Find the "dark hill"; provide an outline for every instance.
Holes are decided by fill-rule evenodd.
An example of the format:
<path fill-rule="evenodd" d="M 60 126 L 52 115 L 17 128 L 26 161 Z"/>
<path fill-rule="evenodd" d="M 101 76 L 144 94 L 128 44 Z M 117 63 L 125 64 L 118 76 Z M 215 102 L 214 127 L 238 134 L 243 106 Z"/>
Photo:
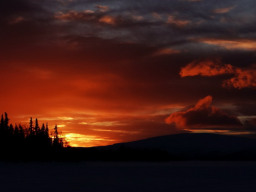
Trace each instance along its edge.
<path fill-rule="evenodd" d="M 215 134 L 205 134 L 207 133 L 195 134 L 190 133 L 186 134 L 181 134 L 164 136 L 151 138 L 132 142 L 115 144 L 110 146 L 100 147 L 99 149 L 103 150 L 114 151 L 118 151 L 123 149 L 138 150 L 158 150 L 168 152 L 169 155 L 177 157 L 188 158 L 209 158 L 226 157 L 238 159 L 241 158 L 250 158 L 256 156 L 256 139 L 238 136 L 223 135 Z"/>

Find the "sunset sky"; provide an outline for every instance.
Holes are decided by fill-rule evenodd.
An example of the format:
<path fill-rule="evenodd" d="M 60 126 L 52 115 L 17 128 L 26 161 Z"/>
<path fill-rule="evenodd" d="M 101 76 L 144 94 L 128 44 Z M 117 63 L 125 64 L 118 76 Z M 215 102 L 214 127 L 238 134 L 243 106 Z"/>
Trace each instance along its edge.
<path fill-rule="evenodd" d="M 160 0 L 43 0 L 0 0 L 0 79 L 1 83 L 0 104 L 0 113 L 8 112 L 12 123 L 28 124 L 30 117 L 38 118 L 41 123 L 48 122 L 52 129 L 56 123 L 72 146 L 96 146 L 136 140 L 156 136 L 187 132 L 212 132 L 228 134 L 256 134 L 256 0 Z"/>

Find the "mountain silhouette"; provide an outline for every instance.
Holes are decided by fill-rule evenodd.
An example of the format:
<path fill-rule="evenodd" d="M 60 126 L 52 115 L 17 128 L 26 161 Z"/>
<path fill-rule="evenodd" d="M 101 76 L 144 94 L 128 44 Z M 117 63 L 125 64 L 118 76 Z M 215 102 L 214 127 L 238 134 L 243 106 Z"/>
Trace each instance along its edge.
<path fill-rule="evenodd" d="M 246 156 L 256 156 L 256 139 L 246 137 L 215 134 L 203 133 L 188 133 L 184 134 L 180 134 L 163 136 L 146 139 L 130 142 L 124 143 L 120 143 L 99 148 L 102 150 L 117 151 L 123 148 L 134 150 L 158 150 L 167 152 L 169 155 L 178 157 L 187 158 L 191 158 L 206 157 L 212 159 L 214 159 L 220 156 L 224 157 L 231 156 L 235 156 L 238 158 Z"/>

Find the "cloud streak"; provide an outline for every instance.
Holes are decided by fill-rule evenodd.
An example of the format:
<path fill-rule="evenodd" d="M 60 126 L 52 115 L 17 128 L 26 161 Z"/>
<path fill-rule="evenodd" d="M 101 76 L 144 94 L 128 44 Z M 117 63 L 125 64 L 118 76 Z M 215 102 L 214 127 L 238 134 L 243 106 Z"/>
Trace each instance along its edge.
<path fill-rule="evenodd" d="M 205 61 L 195 61 L 189 64 L 181 69 L 180 74 L 181 77 L 196 76 L 203 76 L 207 77 L 223 75 L 227 74 L 231 74 L 235 76 L 234 77 L 223 82 L 223 87 L 231 87 L 239 89 L 246 88 L 255 88 L 256 86 L 256 70 L 255 65 L 254 65 L 247 69 L 235 67 L 229 64 L 224 64 L 219 60 L 207 60 Z"/>
<path fill-rule="evenodd" d="M 217 39 L 202 39 L 198 41 L 206 44 L 213 45 L 214 45 L 225 48 L 231 50 L 240 50 L 255 51 L 256 49 L 256 44 L 255 40 L 237 39 L 239 40 Z"/>
<path fill-rule="evenodd" d="M 203 61 L 195 61 L 191 63 L 181 69 L 180 74 L 181 77 L 196 76 L 200 75 L 201 76 L 213 76 L 227 74 L 233 74 L 235 71 L 234 67 L 232 65 L 228 64 L 224 64 L 219 60 L 207 60 Z"/>
<path fill-rule="evenodd" d="M 235 6 L 230 6 L 232 7 L 218 8 L 212 11 L 215 13 L 218 14 L 224 14 L 229 12 L 235 8 Z"/>

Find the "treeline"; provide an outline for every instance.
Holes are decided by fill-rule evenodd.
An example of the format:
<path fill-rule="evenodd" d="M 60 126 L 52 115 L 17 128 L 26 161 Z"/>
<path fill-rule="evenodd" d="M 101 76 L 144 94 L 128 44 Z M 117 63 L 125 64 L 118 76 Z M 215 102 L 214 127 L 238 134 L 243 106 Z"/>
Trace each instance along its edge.
<path fill-rule="evenodd" d="M 229 152 L 220 150 L 205 152 L 196 151 L 194 152 L 177 152 L 177 150 L 171 151 L 167 151 L 155 148 L 150 149 L 144 148 L 129 147 L 127 144 L 117 144 L 112 146 L 84 148 L 66 147 L 68 145 L 64 138 L 60 136 L 57 125 L 51 132 L 49 129 L 47 124 L 43 124 L 39 125 L 38 119 L 34 120 L 31 118 L 28 126 L 20 125 L 14 125 L 9 123 L 9 119 L 7 113 L 6 113 L 1 116 L 0 125 L 0 161 L 69 161 L 145 161 L 188 161 L 192 160 L 209 161 L 256 161 L 256 152 L 255 148 L 256 144 L 255 140 L 251 141 L 249 146 L 238 148 L 234 145 Z M 241 144 L 240 139 L 237 144 Z"/>
<path fill-rule="evenodd" d="M 133 160 L 142 161 L 148 160 L 152 161 L 165 160 L 167 159 L 167 155 L 164 151 L 150 150 L 142 150 L 130 149 L 125 147 L 121 147 L 120 149 L 112 151 L 113 150 L 105 150 L 101 148 L 93 147 L 95 148 L 77 148 L 67 147 L 68 145 L 64 138 L 60 136 L 59 131 L 56 125 L 52 132 L 49 131 L 48 124 L 44 124 L 40 125 L 37 119 L 34 120 L 31 118 L 28 126 L 14 125 L 9 123 L 9 119 L 7 113 L 5 114 L 1 116 L 0 127 L 0 160 L 9 161 L 135 161 Z"/>
<path fill-rule="evenodd" d="M 65 139 L 60 137 L 57 125 L 55 126 L 54 130 L 50 133 L 48 126 L 48 124 L 43 124 L 40 126 L 37 119 L 33 122 L 32 118 L 30 119 L 29 126 L 27 127 L 20 125 L 15 124 L 15 125 L 9 123 L 8 113 L 6 113 L 1 116 L 0 127 L 0 158 L 3 159 L 20 158 L 25 159 L 23 158 L 31 159 L 39 157 L 45 158 L 55 151 L 60 150 L 68 144 L 65 141 Z"/>

